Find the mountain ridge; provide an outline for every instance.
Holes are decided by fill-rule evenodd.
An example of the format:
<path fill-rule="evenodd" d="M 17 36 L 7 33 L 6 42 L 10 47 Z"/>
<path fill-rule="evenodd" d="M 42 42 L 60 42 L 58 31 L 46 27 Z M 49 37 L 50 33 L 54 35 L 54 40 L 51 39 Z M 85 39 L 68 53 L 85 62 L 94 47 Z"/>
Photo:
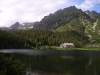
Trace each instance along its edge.
<path fill-rule="evenodd" d="M 86 32 L 88 28 L 94 29 L 93 28 L 93 24 L 98 20 L 96 19 L 100 18 L 100 13 L 95 12 L 97 11 L 92 11 L 86 10 L 88 11 L 82 11 L 81 9 L 77 9 L 75 6 L 71 6 L 63 9 L 61 9 L 59 10 L 54 13 L 52 13 L 46 16 L 44 16 L 40 22 L 28 22 L 21 24 L 18 22 L 17 22 L 9 27 L 0 27 L 0 29 L 5 30 L 21 30 L 36 29 L 48 29 L 53 30 L 51 29 L 60 31 L 73 30 L 81 30 L 83 28 L 84 31 L 84 27 Z M 98 23 L 98 21 L 96 26 L 95 24 L 95 32 L 97 28 L 99 31 L 98 27 L 100 27 Z"/>
<path fill-rule="evenodd" d="M 16 22 L 16 23 L 12 25 L 9 27 L 0 27 L 1 30 L 27 30 L 32 29 L 35 23 L 33 22 L 26 22 L 22 24 L 21 24 L 18 22 Z"/>
<path fill-rule="evenodd" d="M 88 20 L 93 23 L 91 20 L 93 20 L 95 18 L 100 17 L 99 13 L 98 13 L 94 11 L 93 11 L 90 13 L 85 13 L 87 12 L 80 10 L 82 9 L 78 9 L 74 6 L 70 6 L 72 7 L 65 8 L 57 11 L 53 14 L 51 14 L 47 16 L 46 16 L 39 22 L 35 25 L 34 24 L 34 29 L 53 29 L 54 27 L 54 29 L 60 26 L 61 25 L 63 24 L 61 23 L 67 23 L 70 19 L 75 18 L 79 19 L 80 17 L 81 20 L 84 19 Z"/>

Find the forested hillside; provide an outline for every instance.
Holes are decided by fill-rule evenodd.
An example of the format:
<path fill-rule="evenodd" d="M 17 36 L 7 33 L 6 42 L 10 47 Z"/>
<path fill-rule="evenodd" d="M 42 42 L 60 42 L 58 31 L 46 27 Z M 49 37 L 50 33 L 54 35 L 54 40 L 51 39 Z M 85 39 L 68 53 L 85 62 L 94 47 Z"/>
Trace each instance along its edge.
<path fill-rule="evenodd" d="M 0 48 L 3 49 L 8 48 L 12 49 L 12 48 L 14 49 L 15 48 L 19 49 L 17 48 L 40 48 L 44 46 L 48 46 L 50 49 L 50 46 L 58 46 L 58 48 L 60 44 L 65 42 L 69 42 L 74 43 L 75 47 L 82 47 L 86 44 L 89 43 L 88 38 L 88 37 L 82 35 L 75 31 L 57 32 L 59 31 L 42 30 L 23 30 L 11 31 L 7 32 L 9 31 L 4 31 L 0 30 Z"/>

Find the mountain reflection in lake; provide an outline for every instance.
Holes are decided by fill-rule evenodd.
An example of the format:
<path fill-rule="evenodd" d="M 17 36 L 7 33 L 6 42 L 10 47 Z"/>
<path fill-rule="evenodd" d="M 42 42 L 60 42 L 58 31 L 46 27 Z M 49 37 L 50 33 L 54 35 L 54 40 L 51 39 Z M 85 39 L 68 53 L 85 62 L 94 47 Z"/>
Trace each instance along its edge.
<path fill-rule="evenodd" d="M 86 51 L 78 51 L 80 52 L 76 51 L 77 52 L 73 51 L 62 51 L 46 50 L 48 51 L 44 50 L 40 51 L 41 50 L 12 50 L 14 51 L 10 50 L 0 50 L 0 52 L 4 52 L 6 56 L 9 56 L 9 53 L 14 53 L 16 59 L 18 59 L 24 63 L 26 64 L 27 68 L 27 75 L 30 73 L 30 75 L 57 75 L 100 75 L 100 60 L 99 56 L 100 52 L 99 51 L 95 52 L 97 51 L 87 51 L 87 54 Z"/>

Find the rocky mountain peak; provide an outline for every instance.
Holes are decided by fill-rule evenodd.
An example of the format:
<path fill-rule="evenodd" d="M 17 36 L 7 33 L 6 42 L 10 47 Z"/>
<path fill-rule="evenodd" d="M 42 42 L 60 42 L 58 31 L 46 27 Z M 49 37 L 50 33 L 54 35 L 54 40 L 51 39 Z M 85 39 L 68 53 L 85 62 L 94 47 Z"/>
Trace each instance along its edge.
<path fill-rule="evenodd" d="M 100 14 L 95 11 L 91 11 L 87 10 L 88 11 L 83 11 L 90 16 L 92 18 L 100 17 Z"/>
<path fill-rule="evenodd" d="M 53 29 L 57 28 L 61 25 L 68 22 L 70 20 L 74 18 L 80 19 L 85 18 L 86 20 L 86 17 L 90 17 L 80 9 L 78 9 L 74 6 L 72 6 L 67 8 L 61 9 L 59 10 L 54 13 L 44 17 L 40 22 L 34 25 L 34 28 L 37 29 Z M 82 17 L 82 15 L 83 15 L 83 16 Z M 84 18 L 84 16 L 85 16 L 85 17 Z"/>

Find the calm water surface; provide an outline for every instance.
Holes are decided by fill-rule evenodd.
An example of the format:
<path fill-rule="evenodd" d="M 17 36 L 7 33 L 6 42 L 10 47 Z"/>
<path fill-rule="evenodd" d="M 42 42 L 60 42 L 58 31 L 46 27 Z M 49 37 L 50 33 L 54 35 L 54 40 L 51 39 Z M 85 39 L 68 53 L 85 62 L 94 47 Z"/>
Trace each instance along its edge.
<path fill-rule="evenodd" d="M 89 50 L 85 51 L 87 50 L 40 50 L 24 49 L 1 49 L 0 52 L 2 52 L 7 56 L 9 56 L 11 52 L 12 53 L 15 55 L 15 58 L 26 64 L 27 69 L 26 71 L 26 75 L 100 75 L 100 51 Z"/>
<path fill-rule="evenodd" d="M 0 52 L 7 53 L 18 53 L 30 55 L 60 55 L 73 56 L 100 56 L 100 51 L 98 50 L 93 51 L 95 50 L 39 50 L 25 49 L 1 49 Z"/>

